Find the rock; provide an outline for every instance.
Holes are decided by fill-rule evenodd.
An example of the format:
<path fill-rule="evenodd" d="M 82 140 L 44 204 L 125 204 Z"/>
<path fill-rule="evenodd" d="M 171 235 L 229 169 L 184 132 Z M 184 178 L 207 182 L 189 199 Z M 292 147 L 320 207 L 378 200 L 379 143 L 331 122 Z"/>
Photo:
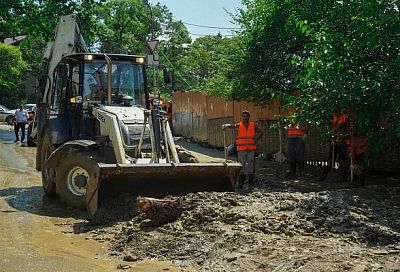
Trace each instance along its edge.
<path fill-rule="evenodd" d="M 132 262 L 138 261 L 138 258 L 135 256 L 130 255 L 126 255 L 123 257 L 123 261 Z"/>
<path fill-rule="evenodd" d="M 227 257 L 226 260 L 228 262 L 232 262 L 236 260 L 237 260 L 237 256 L 230 256 L 232 257 Z"/>
<path fill-rule="evenodd" d="M 132 267 L 130 265 L 122 264 L 118 264 L 117 267 L 117 269 L 127 270 L 128 269 Z"/>

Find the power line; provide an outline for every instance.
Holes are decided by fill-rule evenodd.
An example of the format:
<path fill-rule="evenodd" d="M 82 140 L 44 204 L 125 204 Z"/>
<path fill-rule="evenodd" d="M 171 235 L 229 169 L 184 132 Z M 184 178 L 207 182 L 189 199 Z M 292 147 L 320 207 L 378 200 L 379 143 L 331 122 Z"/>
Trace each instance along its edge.
<path fill-rule="evenodd" d="M 204 28 L 216 29 L 227 30 L 241 30 L 242 28 L 226 27 L 210 26 L 194 24 L 185 22 L 182 21 L 183 24 L 193 26 Z"/>
<path fill-rule="evenodd" d="M 190 35 L 194 36 L 198 36 L 202 37 L 207 36 L 217 36 L 218 34 L 217 35 L 205 34 L 201 34 L 191 33 L 189 32 Z M 220 34 L 221 36 L 228 37 L 232 37 L 237 35 L 231 34 Z"/>
<path fill-rule="evenodd" d="M 193 89 L 193 86 L 191 86 L 179 72 L 177 69 L 175 69 L 174 65 L 172 63 L 164 53 L 164 52 L 161 51 L 162 56 L 166 59 L 171 66 L 176 72 L 180 78 L 181 78 L 186 85 L 190 87 L 190 89 Z"/>

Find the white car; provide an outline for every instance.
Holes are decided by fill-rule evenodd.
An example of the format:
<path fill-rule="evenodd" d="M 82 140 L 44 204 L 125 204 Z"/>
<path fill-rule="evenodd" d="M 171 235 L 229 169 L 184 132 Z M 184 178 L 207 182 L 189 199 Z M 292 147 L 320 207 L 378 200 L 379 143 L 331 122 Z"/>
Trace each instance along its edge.
<path fill-rule="evenodd" d="M 6 107 L 2 105 L 0 105 L 0 122 L 5 122 L 10 125 L 12 125 L 14 121 L 14 116 L 15 110 L 11 110 Z"/>

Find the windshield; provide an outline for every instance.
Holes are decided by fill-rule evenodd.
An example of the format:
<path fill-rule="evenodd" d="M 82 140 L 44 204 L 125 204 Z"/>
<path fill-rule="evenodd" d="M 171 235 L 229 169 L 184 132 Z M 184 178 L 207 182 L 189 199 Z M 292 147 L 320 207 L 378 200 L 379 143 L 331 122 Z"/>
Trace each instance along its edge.
<path fill-rule="evenodd" d="M 0 110 L 3 111 L 8 111 L 10 110 L 6 107 L 2 105 L 0 105 Z"/>
<path fill-rule="evenodd" d="M 145 106 L 144 76 L 142 66 L 133 63 L 129 61 L 114 61 L 112 63 L 112 105 L 121 105 L 125 106 L 140 105 Z M 107 64 L 104 60 L 99 60 L 85 63 L 84 70 L 84 84 L 83 96 L 84 102 L 95 101 L 102 103 L 106 103 L 107 99 L 108 81 L 109 80 Z"/>

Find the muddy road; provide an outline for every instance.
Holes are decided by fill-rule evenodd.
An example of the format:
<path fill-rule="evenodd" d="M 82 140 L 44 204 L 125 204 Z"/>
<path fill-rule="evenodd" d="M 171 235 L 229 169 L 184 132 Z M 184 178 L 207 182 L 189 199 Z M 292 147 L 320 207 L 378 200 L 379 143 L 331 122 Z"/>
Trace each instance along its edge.
<path fill-rule="evenodd" d="M 128 194 L 107 203 L 103 203 L 94 219 L 88 220 L 85 213 L 64 207 L 57 199 L 43 198 L 39 173 L 33 169 L 34 149 L 15 145 L 12 134 L 4 125 L 0 131 L 0 225 L 2 232 L 0 239 L 0 271 L 207 271 L 400 271 L 400 181 L 398 176 L 384 177 L 368 176 L 366 190 L 355 183 L 333 183 L 317 181 L 320 169 L 307 167 L 308 176 L 301 179 L 289 179 L 277 173 L 279 168 L 275 162 L 257 160 L 257 187 L 253 192 L 239 195 L 231 192 L 219 193 L 203 192 L 188 194 L 181 198 L 182 210 L 177 219 L 168 223 L 154 224 L 145 216 L 137 212 L 136 197 Z M 219 161 L 223 156 L 223 152 L 204 148 L 186 141 L 180 141 L 181 145 L 193 151 L 200 161 Z"/>
<path fill-rule="evenodd" d="M 1 231 L 0 240 L 0 271 L 75 271 L 122 271 L 123 267 L 127 271 L 182 271 L 167 262 L 152 260 L 144 260 L 133 265 L 122 261 L 121 259 L 110 257 L 108 249 L 107 239 L 89 239 L 85 233 L 79 232 L 77 225 L 86 220 L 86 212 L 74 210 L 64 206 L 56 199 L 46 198 L 43 193 L 40 174 L 34 168 L 35 148 L 23 147 L 14 143 L 14 135 L 9 126 L 0 123 L 0 227 Z"/>

